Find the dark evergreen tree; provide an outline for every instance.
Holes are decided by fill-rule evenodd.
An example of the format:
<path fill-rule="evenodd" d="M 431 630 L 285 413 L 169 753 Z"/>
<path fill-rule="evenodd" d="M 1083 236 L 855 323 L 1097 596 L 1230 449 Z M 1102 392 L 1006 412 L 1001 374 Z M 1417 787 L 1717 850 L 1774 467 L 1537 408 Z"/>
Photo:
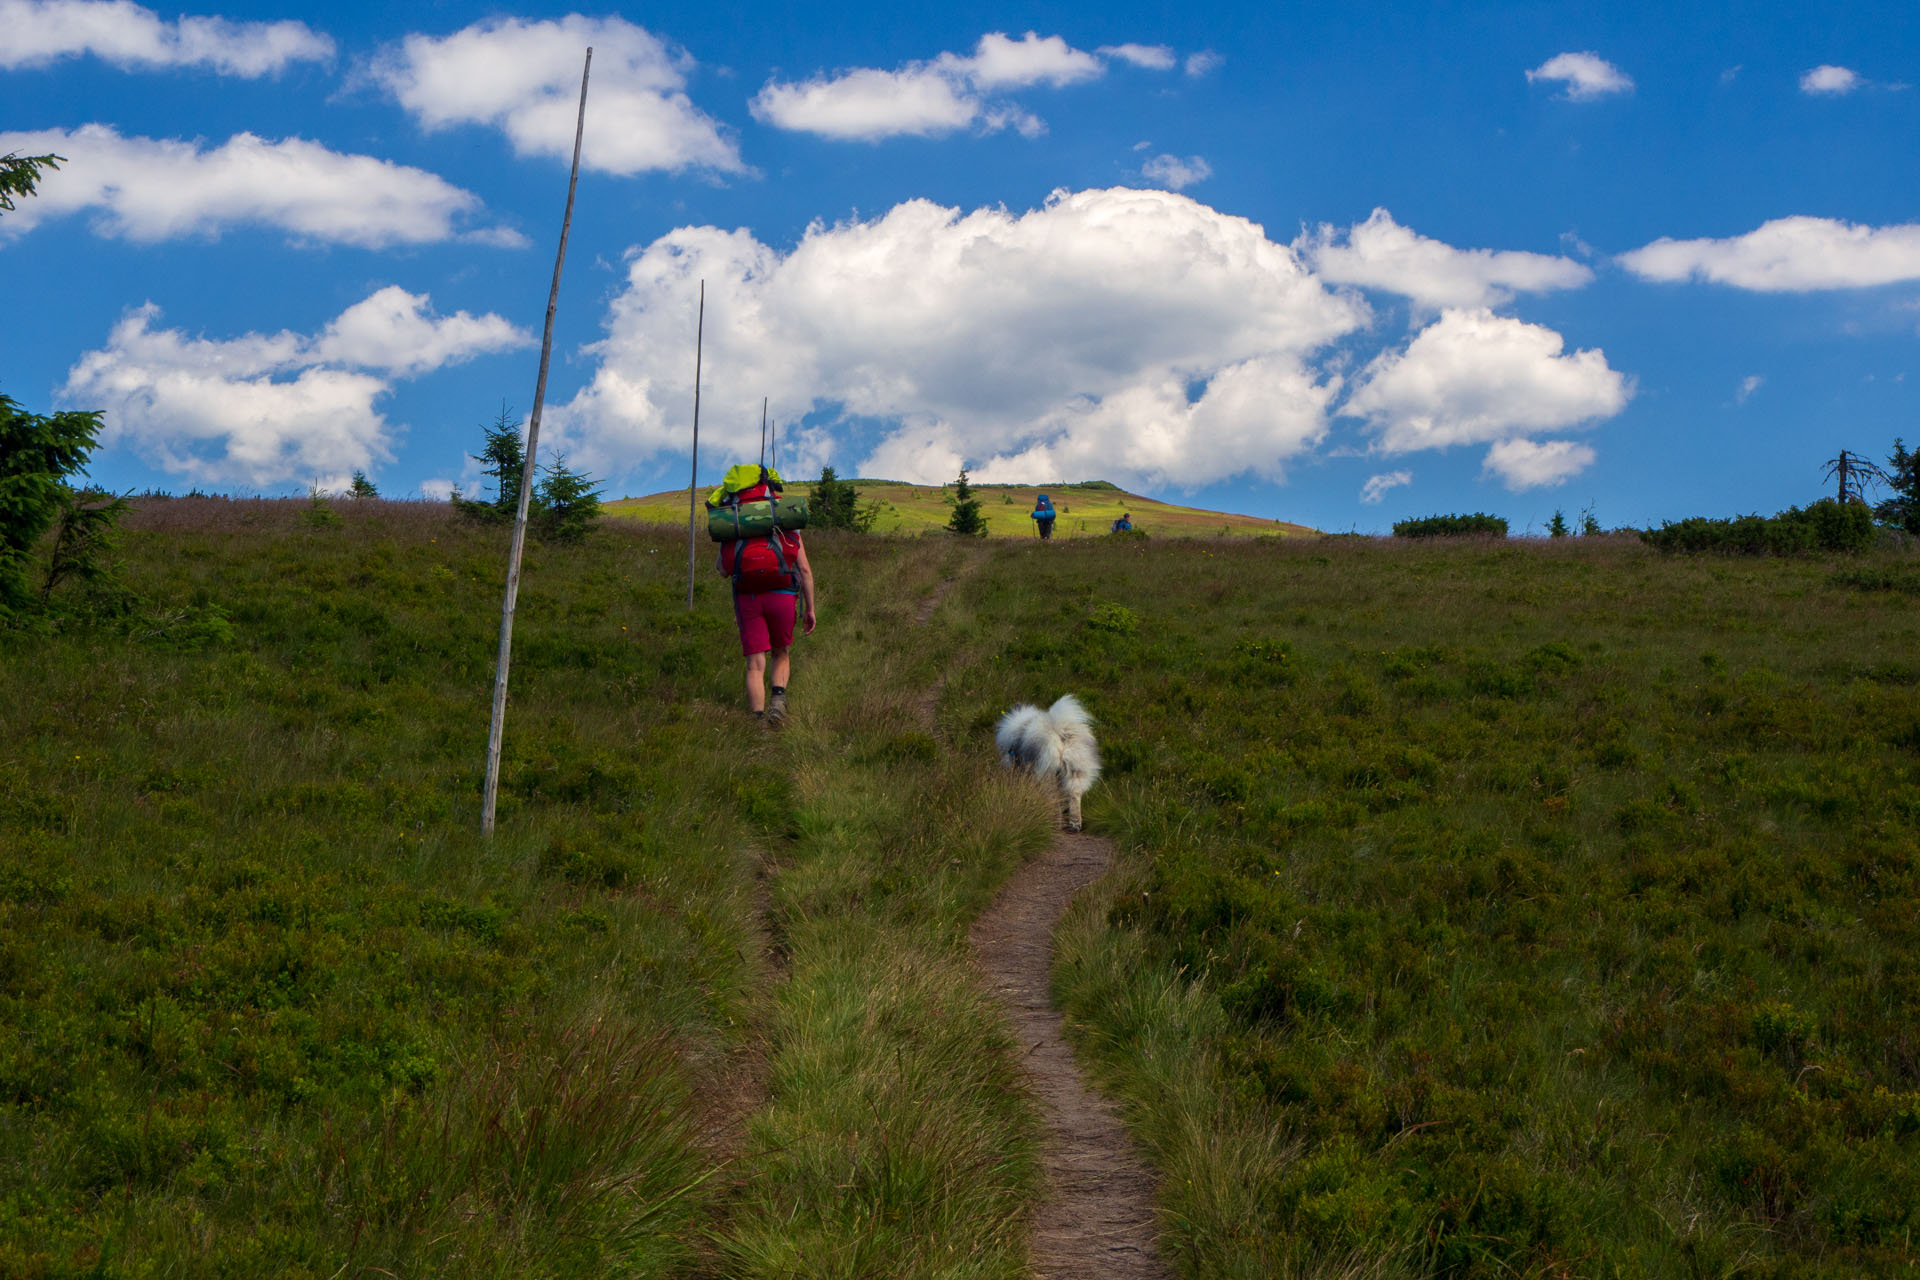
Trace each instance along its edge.
<path fill-rule="evenodd" d="M 491 501 L 480 498 L 469 499 L 455 489 L 451 499 L 457 509 L 471 517 L 484 520 L 512 520 L 517 513 L 519 494 L 525 463 L 525 449 L 519 426 L 505 402 L 493 425 L 483 428 L 483 448 L 474 458 L 484 464 L 484 474 L 492 478 L 496 490 Z"/>
<path fill-rule="evenodd" d="M 838 479 L 832 466 L 823 466 L 820 478 L 814 487 L 809 503 L 808 522 L 810 528 L 867 531 L 872 519 L 858 511 L 858 490 L 852 483 Z"/>
<path fill-rule="evenodd" d="M 1562 511 L 1557 508 L 1547 527 L 1549 536 L 1553 538 L 1563 538 L 1569 535 L 1570 529 Z"/>
<path fill-rule="evenodd" d="M 353 499 L 370 498 L 377 498 L 379 494 L 377 488 L 362 469 L 354 469 L 346 496 Z"/>
<path fill-rule="evenodd" d="M 959 475 L 952 498 L 953 510 L 947 528 L 958 535 L 973 537 L 984 537 L 988 531 L 980 510 L 981 504 L 974 497 L 967 470 L 963 467 Z"/>
<path fill-rule="evenodd" d="M 530 499 L 530 521 L 543 538 L 562 543 L 579 543 L 594 528 L 601 511 L 600 491 L 596 489 L 590 476 L 571 470 L 562 455 L 551 465 L 541 469 L 542 477 Z"/>
<path fill-rule="evenodd" d="M 1920 451 L 1907 451 L 1901 438 L 1897 438 L 1882 474 L 1891 495 L 1876 505 L 1874 514 L 1880 524 L 1914 535 L 1920 535 Z"/>
<path fill-rule="evenodd" d="M 62 485 L 59 514 L 55 522 L 41 596 L 42 607 L 48 605 L 54 588 L 66 579 L 90 583 L 98 597 L 103 595 L 125 601 L 128 594 L 116 581 L 115 566 L 110 557 L 118 542 L 119 521 L 131 507 L 123 497 L 89 487 L 77 490 Z"/>
<path fill-rule="evenodd" d="M 10 398 L 0 394 L 0 613 L 29 602 L 28 567 L 35 543 L 64 516 L 77 509 L 69 478 L 83 472 L 102 424 L 99 411 L 69 411 L 42 416 L 27 411 Z M 107 520 L 116 520 L 125 506 L 118 506 Z"/>
<path fill-rule="evenodd" d="M 11 153 L 0 157 L 0 213 L 15 210 L 14 196 L 34 196 L 41 170 L 57 170 L 64 157 L 51 154 L 27 157 Z"/>

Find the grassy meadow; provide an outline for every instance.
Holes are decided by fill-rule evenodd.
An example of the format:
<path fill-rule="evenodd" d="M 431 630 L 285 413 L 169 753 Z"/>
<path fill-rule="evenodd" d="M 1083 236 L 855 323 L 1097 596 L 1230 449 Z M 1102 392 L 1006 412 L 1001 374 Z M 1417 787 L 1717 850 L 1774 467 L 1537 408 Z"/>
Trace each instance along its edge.
<path fill-rule="evenodd" d="M 1332 538 L 1307 544 L 1188 543 L 1113 554 L 1092 546 L 1008 549 L 971 595 L 981 661 L 949 688 L 950 713 L 981 735 L 1007 700 L 1076 689 L 1100 718 L 1109 776 L 1089 799 L 1089 822 L 1122 844 L 1129 864 L 1061 930 L 1056 989 L 1102 1077 L 1125 1098 L 1162 1171 L 1170 1247 L 1188 1275 L 1909 1276 L 1920 1257 L 1920 568 L 1911 560 L 1663 558 L 1626 539 L 1400 545 Z"/>
<path fill-rule="evenodd" d="M 1104 481 L 1044 486 L 972 484 L 990 538 L 1037 538 L 1036 526 L 1029 516 L 1037 493 L 1048 492 L 1059 514 L 1055 522 L 1054 539 L 1106 536 L 1121 513 L 1130 513 L 1135 531 L 1160 537 L 1311 537 L 1315 531 L 1299 524 L 1181 506 L 1126 492 Z M 855 480 L 861 508 L 876 507 L 875 533 L 916 534 L 944 530 L 951 517 L 953 486 L 920 486 L 882 480 Z M 688 494 L 682 490 L 608 502 L 609 515 L 684 529 L 688 510 Z M 814 485 L 795 478 L 791 491 L 810 495 Z"/>
<path fill-rule="evenodd" d="M 1356 538 L 997 540 L 812 536 L 822 628 L 797 648 L 791 725 L 768 735 L 747 720 L 724 584 L 703 570 L 690 613 L 679 529 L 613 519 L 581 547 L 531 546 L 520 600 L 498 834 L 476 835 L 504 539 L 433 504 L 143 500 L 124 543 L 130 610 L 0 638 L 0 1276 L 1020 1277 L 1037 1131 L 1009 1037 L 966 960 L 966 926 L 1051 830 L 1046 801 L 993 766 L 990 726 L 1009 703 L 1077 692 L 1099 718 L 1108 776 L 1088 797 L 1088 823 L 1121 846 L 1122 866 L 1076 906 L 1057 938 L 1056 985 L 1090 1069 L 1118 1098 L 1159 1171 L 1166 1252 L 1183 1276 L 1898 1276 L 1920 1267 L 1920 565 L 1893 552 L 1843 559 L 1666 558 L 1622 538 L 1404 545 Z"/>

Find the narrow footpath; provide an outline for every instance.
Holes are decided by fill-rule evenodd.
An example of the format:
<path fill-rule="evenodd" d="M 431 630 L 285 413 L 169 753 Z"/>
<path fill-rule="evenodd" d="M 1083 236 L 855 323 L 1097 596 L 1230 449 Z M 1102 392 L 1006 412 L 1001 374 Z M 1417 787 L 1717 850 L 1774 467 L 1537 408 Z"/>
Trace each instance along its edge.
<path fill-rule="evenodd" d="M 1063 1019 L 1051 1006 L 1049 974 L 1052 930 L 1074 895 L 1105 873 L 1113 855 L 1110 843 L 1102 837 L 1060 831 L 1046 853 L 1017 872 L 970 932 L 974 954 L 1007 1012 L 1017 1042 L 1027 1047 L 1024 1066 L 1043 1117 L 1042 1161 L 1049 1193 L 1035 1209 L 1032 1243 L 1034 1274 L 1041 1280 L 1141 1280 L 1171 1276 L 1154 1248 L 1154 1176 L 1142 1161 L 1114 1106 L 1084 1082 L 1063 1032 Z"/>
<path fill-rule="evenodd" d="M 1059 831 L 1043 856 L 1017 870 L 970 932 L 974 958 L 1006 1013 L 1017 1044 L 1026 1047 L 1022 1065 L 1042 1115 L 1041 1160 L 1047 1192 L 1035 1208 L 1031 1248 L 1035 1280 L 1170 1280 L 1172 1274 L 1156 1253 L 1153 1209 L 1156 1181 L 1121 1122 L 1117 1109 L 1084 1081 L 1064 1034 L 1064 1021 L 1051 1004 L 1050 967 L 1053 931 L 1074 895 L 1104 874 L 1112 859 L 1112 844 L 1102 837 Z M 945 577 L 922 604 L 917 621 L 926 626 L 961 574 Z M 918 712 L 933 734 L 941 682 L 923 694 Z"/>

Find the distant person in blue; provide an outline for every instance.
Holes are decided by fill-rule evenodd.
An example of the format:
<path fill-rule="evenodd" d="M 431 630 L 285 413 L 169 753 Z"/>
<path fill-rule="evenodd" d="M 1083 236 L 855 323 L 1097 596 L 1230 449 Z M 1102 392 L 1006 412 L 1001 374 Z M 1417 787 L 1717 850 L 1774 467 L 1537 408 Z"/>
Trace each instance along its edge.
<path fill-rule="evenodd" d="M 1122 516 L 1112 523 L 1111 532 L 1118 533 L 1132 531 L 1132 526 L 1129 513 L 1123 512 Z"/>
<path fill-rule="evenodd" d="M 1036 523 L 1039 535 L 1042 540 L 1051 539 L 1056 513 L 1047 494 L 1042 493 L 1037 496 L 1035 508 L 1030 516 Z"/>

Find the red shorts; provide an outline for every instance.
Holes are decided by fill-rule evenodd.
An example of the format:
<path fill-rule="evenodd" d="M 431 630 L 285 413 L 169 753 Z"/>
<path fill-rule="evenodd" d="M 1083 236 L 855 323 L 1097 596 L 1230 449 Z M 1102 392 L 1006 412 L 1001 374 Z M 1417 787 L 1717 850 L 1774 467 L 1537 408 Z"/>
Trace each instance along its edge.
<path fill-rule="evenodd" d="M 786 590 L 754 593 L 736 593 L 734 603 L 743 654 L 747 656 L 791 647 L 795 628 L 797 609 L 797 594 Z"/>

